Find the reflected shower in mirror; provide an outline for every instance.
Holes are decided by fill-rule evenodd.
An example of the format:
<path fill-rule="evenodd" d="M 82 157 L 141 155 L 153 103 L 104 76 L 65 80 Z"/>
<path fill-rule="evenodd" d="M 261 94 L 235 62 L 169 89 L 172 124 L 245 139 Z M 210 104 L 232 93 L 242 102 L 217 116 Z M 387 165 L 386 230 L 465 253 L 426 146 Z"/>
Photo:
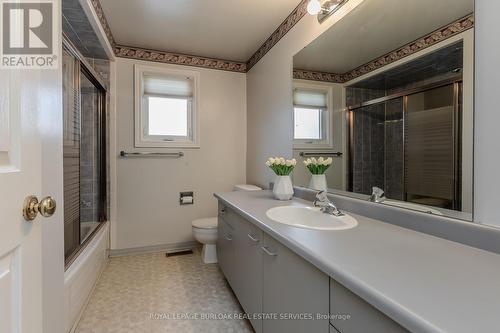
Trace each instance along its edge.
<path fill-rule="evenodd" d="M 472 220 L 473 112 L 474 0 L 448 0 L 436 2 L 429 0 L 366 0 L 293 57 L 293 111 L 294 121 L 293 138 L 294 156 L 299 162 L 332 158 L 334 162 L 325 173 L 327 189 L 331 192 L 407 209 L 468 220 Z M 293 174 L 295 185 L 321 190 L 325 182 L 314 181 L 307 167 L 298 167 Z"/>

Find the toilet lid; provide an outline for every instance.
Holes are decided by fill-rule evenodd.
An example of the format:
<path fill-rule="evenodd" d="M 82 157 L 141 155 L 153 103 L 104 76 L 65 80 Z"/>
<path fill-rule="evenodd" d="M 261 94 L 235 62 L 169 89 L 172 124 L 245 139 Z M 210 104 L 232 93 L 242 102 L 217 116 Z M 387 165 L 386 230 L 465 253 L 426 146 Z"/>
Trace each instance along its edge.
<path fill-rule="evenodd" d="M 192 221 L 192 226 L 196 228 L 205 229 L 210 229 L 217 228 L 218 222 L 218 218 L 216 217 L 210 217 L 212 218 L 207 218 L 197 219 Z"/>

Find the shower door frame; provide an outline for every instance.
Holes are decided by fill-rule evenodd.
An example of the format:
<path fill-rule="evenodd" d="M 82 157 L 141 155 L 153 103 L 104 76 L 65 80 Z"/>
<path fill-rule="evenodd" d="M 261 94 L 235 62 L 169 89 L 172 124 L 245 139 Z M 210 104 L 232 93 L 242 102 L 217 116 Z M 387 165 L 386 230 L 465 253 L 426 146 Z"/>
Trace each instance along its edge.
<path fill-rule="evenodd" d="M 462 75 L 458 75 L 453 77 L 430 84 L 414 88 L 408 89 L 386 96 L 377 98 L 346 107 L 347 119 L 347 142 L 348 154 L 347 189 L 348 192 L 353 192 L 354 184 L 354 177 L 353 173 L 354 163 L 354 112 L 359 109 L 364 107 L 383 103 L 400 98 L 403 98 L 403 129 L 402 133 L 403 147 L 403 177 L 402 184 L 404 199 L 407 203 L 407 195 L 405 177 L 405 158 L 406 154 L 405 150 L 406 134 L 406 120 L 408 108 L 407 103 L 408 96 L 446 86 L 453 85 L 453 135 L 454 149 L 453 153 L 454 167 L 453 173 L 454 177 L 453 191 L 454 197 L 452 204 L 454 210 L 461 209 L 461 205 L 457 204 L 461 201 L 460 157 L 460 152 L 456 143 L 461 139 L 460 127 L 462 126 L 461 121 L 462 114 L 459 103 L 459 86 L 464 83 Z"/>
<path fill-rule="evenodd" d="M 99 219 L 99 224 L 82 243 L 80 239 L 80 245 L 65 259 L 65 271 L 69 268 L 79 255 L 86 247 L 104 225 L 107 220 L 107 146 L 106 142 L 107 128 L 106 117 L 107 105 L 106 101 L 108 92 L 105 84 L 89 63 L 85 58 L 72 43 L 67 36 L 63 32 L 63 48 L 76 59 L 77 67 L 75 71 L 75 79 L 78 83 L 79 95 L 80 100 L 80 88 L 81 76 L 84 75 L 95 87 L 99 91 L 97 104 L 98 108 L 96 116 L 98 120 L 98 130 L 97 143 L 99 159 L 99 195 L 100 199 L 98 203 Z M 80 212 L 79 239 L 81 236 L 81 214 Z M 79 107 L 81 113 L 81 101 Z"/>

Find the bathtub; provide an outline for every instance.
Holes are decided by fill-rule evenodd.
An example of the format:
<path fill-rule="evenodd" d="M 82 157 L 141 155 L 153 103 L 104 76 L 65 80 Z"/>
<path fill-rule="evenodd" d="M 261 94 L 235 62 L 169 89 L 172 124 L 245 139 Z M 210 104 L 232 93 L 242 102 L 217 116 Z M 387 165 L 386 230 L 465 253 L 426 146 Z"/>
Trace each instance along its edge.
<path fill-rule="evenodd" d="M 98 231 L 65 272 L 64 283 L 64 299 L 66 312 L 64 317 L 65 323 L 65 332 L 73 332 L 84 308 L 94 287 L 108 260 L 109 242 L 109 222 L 106 222 Z M 88 225 L 90 232 L 95 229 L 93 225 Z"/>

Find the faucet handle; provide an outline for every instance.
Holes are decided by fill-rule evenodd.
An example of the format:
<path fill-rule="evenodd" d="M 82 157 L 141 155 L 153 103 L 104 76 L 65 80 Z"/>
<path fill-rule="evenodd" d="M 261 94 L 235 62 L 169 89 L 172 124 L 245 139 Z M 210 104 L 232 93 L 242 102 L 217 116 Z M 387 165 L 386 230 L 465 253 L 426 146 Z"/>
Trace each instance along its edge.
<path fill-rule="evenodd" d="M 379 198 L 385 197 L 385 193 L 384 190 L 378 187 L 373 187 L 372 190 L 372 194 L 377 196 Z"/>
<path fill-rule="evenodd" d="M 327 202 L 329 201 L 327 196 L 327 192 L 324 190 L 321 191 L 316 194 L 316 199 L 321 202 Z"/>
<path fill-rule="evenodd" d="M 372 193 L 369 199 L 370 201 L 375 202 L 380 202 L 384 200 L 385 198 L 385 194 L 384 190 L 380 188 L 375 186 L 376 187 L 372 187 Z"/>
<path fill-rule="evenodd" d="M 372 194 L 374 194 L 380 197 L 384 196 L 385 192 L 380 188 L 375 186 L 373 187 L 372 188 Z"/>

